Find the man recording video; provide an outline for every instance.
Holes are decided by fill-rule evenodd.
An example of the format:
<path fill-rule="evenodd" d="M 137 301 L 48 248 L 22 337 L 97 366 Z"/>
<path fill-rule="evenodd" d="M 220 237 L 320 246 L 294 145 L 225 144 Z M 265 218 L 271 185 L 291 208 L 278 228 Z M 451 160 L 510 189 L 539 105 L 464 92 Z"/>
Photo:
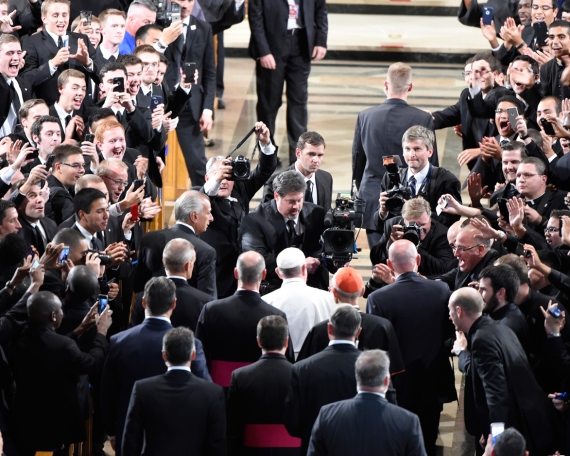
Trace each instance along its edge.
<path fill-rule="evenodd" d="M 408 129 L 404 134 L 402 140 L 403 155 L 408 167 L 397 168 L 394 163 L 398 164 L 399 160 L 394 160 L 382 179 L 377 227 L 379 234 L 384 232 L 383 222 L 389 218 L 399 215 L 403 203 L 409 199 L 421 196 L 429 203 L 431 208 L 435 208 L 440 196 L 447 193 L 452 194 L 457 200 L 461 201 L 459 180 L 449 170 L 434 166 L 428 162 L 434 151 L 435 136 L 433 132 L 425 127 L 417 125 Z M 435 219 L 447 227 L 451 226 L 459 217 L 443 213 L 439 215 L 431 214 Z"/>

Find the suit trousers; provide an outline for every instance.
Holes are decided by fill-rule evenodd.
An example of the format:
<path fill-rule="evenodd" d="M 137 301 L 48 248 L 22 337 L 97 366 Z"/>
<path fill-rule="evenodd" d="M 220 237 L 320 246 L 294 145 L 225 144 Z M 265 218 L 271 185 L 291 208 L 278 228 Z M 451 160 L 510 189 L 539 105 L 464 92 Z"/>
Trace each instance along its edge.
<path fill-rule="evenodd" d="M 276 70 L 263 68 L 258 59 L 256 63 L 257 101 L 256 111 L 258 119 L 266 124 L 270 130 L 272 142 L 274 143 L 275 124 L 278 111 L 282 104 L 283 87 L 286 82 L 286 90 L 287 110 L 286 114 L 287 134 L 289 146 L 289 160 L 291 165 L 296 161 L 295 150 L 299 136 L 307 130 L 308 116 L 307 104 L 308 98 L 308 79 L 310 71 L 310 57 L 307 53 L 307 39 L 305 29 L 294 35 L 286 35 L 287 42 L 283 47 L 284 53 L 276 61 Z"/>
<path fill-rule="evenodd" d="M 201 186 L 205 184 L 206 164 L 205 149 L 203 136 L 203 132 L 200 131 L 200 126 L 199 121 L 194 120 L 189 110 L 184 110 L 180 115 L 180 120 L 176 129 L 178 140 L 184 156 L 189 176 L 191 180 L 192 186 Z"/>

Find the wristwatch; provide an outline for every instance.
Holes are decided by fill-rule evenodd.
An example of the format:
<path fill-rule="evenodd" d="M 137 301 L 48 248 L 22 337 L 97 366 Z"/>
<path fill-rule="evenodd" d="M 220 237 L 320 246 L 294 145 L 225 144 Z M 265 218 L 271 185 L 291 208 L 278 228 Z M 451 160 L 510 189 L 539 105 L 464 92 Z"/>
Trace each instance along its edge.
<path fill-rule="evenodd" d="M 454 353 L 456 356 L 460 356 L 460 354 L 466 349 L 464 348 L 458 348 L 458 349 L 454 351 Z"/>
<path fill-rule="evenodd" d="M 552 338 L 561 337 L 561 334 L 559 333 L 551 333 L 547 335 L 547 338 Z"/>
<path fill-rule="evenodd" d="M 505 232 L 504 232 L 500 230 L 496 231 L 498 232 L 498 237 L 499 235 L 498 240 L 500 242 L 502 242 L 506 235 Z"/>
<path fill-rule="evenodd" d="M 15 287 L 14 285 L 13 285 L 9 282 L 8 281 L 5 285 L 5 287 L 13 291 Z"/>

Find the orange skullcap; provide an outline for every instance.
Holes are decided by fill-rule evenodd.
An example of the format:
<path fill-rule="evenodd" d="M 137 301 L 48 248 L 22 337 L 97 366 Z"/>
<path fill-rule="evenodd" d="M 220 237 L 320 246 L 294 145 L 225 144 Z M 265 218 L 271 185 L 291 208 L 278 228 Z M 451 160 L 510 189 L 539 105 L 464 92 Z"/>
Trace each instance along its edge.
<path fill-rule="evenodd" d="M 355 293 L 361 290 L 363 286 L 363 280 L 359 272 L 355 269 L 351 267 L 344 267 L 340 268 L 334 276 L 334 282 L 337 288 L 346 293 Z"/>

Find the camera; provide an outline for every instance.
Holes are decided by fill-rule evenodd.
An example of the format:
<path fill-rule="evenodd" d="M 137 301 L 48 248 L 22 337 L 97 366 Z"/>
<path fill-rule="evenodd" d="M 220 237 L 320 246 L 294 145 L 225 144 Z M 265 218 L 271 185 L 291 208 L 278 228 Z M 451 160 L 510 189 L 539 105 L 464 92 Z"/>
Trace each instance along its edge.
<path fill-rule="evenodd" d="M 240 181 L 248 180 L 250 175 L 251 163 L 249 159 L 239 154 L 235 159 L 228 160 L 227 164 L 232 167 L 232 177 L 227 180 Z"/>
<path fill-rule="evenodd" d="M 352 259 L 352 255 L 358 251 L 355 246 L 355 239 L 354 232 L 355 222 L 361 220 L 364 212 L 365 200 L 343 196 L 339 193 L 335 201 L 335 207 L 325 214 L 324 223 L 325 227 L 329 227 L 323 233 L 321 239 L 323 246 L 322 258 L 327 259 L 344 264 Z"/>
<path fill-rule="evenodd" d="M 389 177 L 392 188 L 386 191 L 388 198 L 385 203 L 386 209 L 391 213 L 396 215 L 400 214 L 405 201 L 414 198 L 413 192 L 409 187 L 402 185 L 399 173 L 399 169 L 402 165 L 400 157 L 396 155 L 383 157 L 383 164 Z"/>
<path fill-rule="evenodd" d="M 420 243 L 421 239 L 422 229 L 417 222 L 412 221 L 407 224 L 402 228 L 403 234 L 402 239 L 406 239 L 413 243 L 417 247 Z"/>
<path fill-rule="evenodd" d="M 153 4 L 157 9 L 156 23 L 164 28 L 169 27 L 173 21 L 181 20 L 181 9 L 179 3 L 174 3 L 170 0 L 153 0 Z"/>
<path fill-rule="evenodd" d="M 97 254 L 100 260 L 100 265 L 105 266 L 109 265 L 110 264 L 112 260 L 111 256 L 99 251 L 90 249 L 85 253 L 93 253 Z"/>

